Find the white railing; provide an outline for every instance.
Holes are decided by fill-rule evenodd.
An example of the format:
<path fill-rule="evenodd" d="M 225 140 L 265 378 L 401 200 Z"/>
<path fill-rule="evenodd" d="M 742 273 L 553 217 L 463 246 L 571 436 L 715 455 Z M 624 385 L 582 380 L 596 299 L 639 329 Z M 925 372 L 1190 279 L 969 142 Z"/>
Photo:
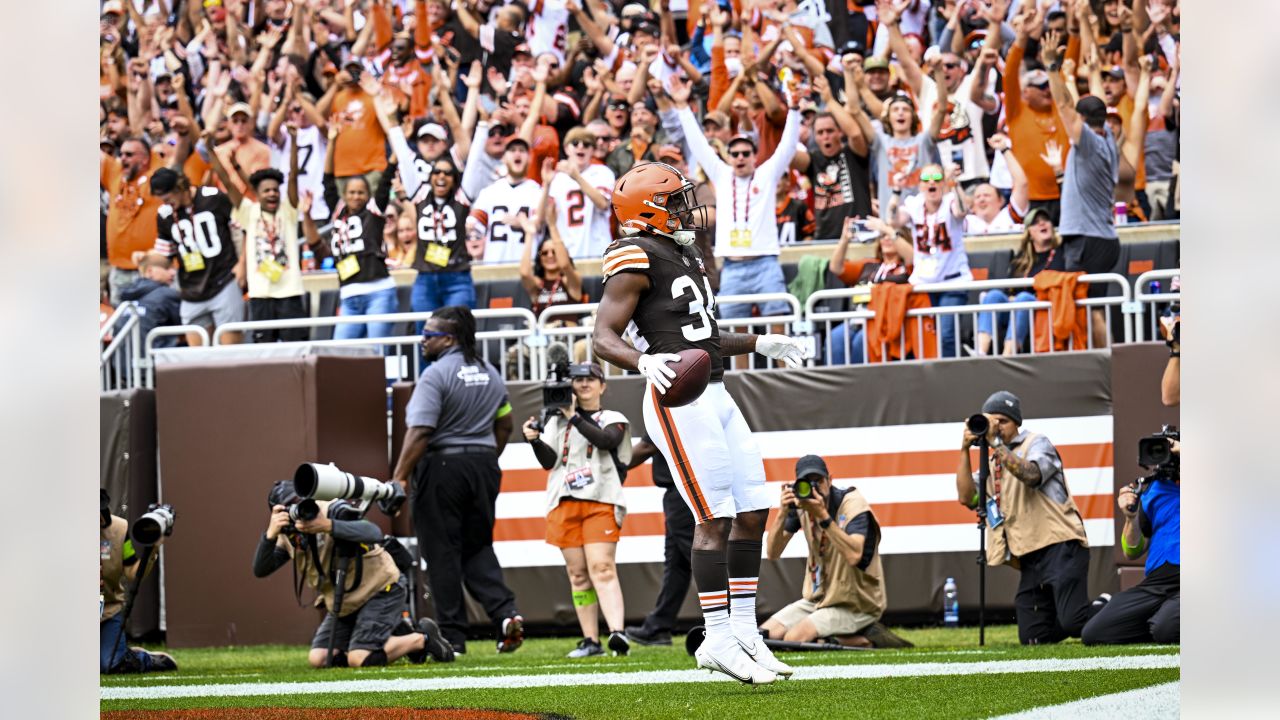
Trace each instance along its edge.
<path fill-rule="evenodd" d="M 102 392 L 137 388 L 141 382 L 142 362 L 141 316 L 136 303 L 125 302 L 118 307 L 100 329 L 99 341 L 100 353 L 100 387 Z"/>
<path fill-rule="evenodd" d="M 1143 342 L 1148 339 L 1153 340 L 1161 339 L 1159 328 L 1162 304 L 1169 305 L 1180 302 L 1180 292 L 1148 292 L 1150 282 L 1171 279 L 1181 275 L 1180 268 L 1161 270 L 1154 270 L 1143 273 L 1136 278 L 1134 290 L 1134 302 L 1137 317 L 1135 342 Z"/>
<path fill-rule="evenodd" d="M 762 333 L 777 332 L 790 335 L 805 332 L 809 328 L 804 324 L 803 306 L 796 297 L 788 293 L 759 293 L 755 294 L 731 295 L 716 296 L 715 303 L 717 310 L 731 304 L 748 305 L 748 313 L 751 305 L 763 305 L 770 302 L 784 302 L 789 306 L 790 312 L 780 315 L 734 318 L 728 319 L 717 317 L 717 323 L 721 332 L 740 332 L 747 333 L 758 331 Z M 779 363 L 756 353 L 750 353 L 732 361 L 732 369 L 766 369 L 772 367 L 782 367 Z"/>
<path fill-rule="evenodd" d="M 907 318 L 935 317 L 938 321 L 935 349 L 939 357 L 943 355 L 941 319 L 948 316 L 958 325 L 963 315 L 972 315 L 975 333 L 979 316 L 985 313 L 994 313 L 1009 320 L 993 323 L 991 355 L 1004 351 L 1004 331 L 1012 323 L 1018 323 L 1020 314 L 1029 316 L 1028 337 L 1035 338 L 1036 311 L 1050 308 L 1049 302 L 1039 300 L 985 305 L 970 304 L 912 309 L 906 312 Z M 850 362 L 853 349 L 852 337 L 861 329 L 865 333 L 860 362 L 867 361 L 866 324 L 875 314 L 869 310 L 820 311 L 815 308 L 818 303 L 834 299 L 848 299 L 866 293 L 865 289 L 844 288 L 815 291 L 807 300 L 804 315 L 810 332 L 816 332 L 819 322 L 828 341 L 820 354 L 827 365 L 832 363 L 834 346 L 830 341 L 832 331 L 842 323 L 848 323 L 840 346 L 844 351 L 845 362 Z M 996 289 L 1007 290 L 1025 290 L 1034 287 L 1034 278 L 948 282 L 913 286 L 913 293 L 968 292 Z M 1079 300 L 1077 305 L 1089 308 L 1118 306 L 1123 309 L 1129 304 L 1131 295 L 1127 280 L 1119 274 L 1104 273 L 1081 276 L 1080 282 L 1115 284 L 1121 289 L 1118 296 Z M 1093 349 L 1093 313 L 1086 314 L 1086 348 L 1071 346 L 1071 350 Z M 1133 336 L 1131 315 L 1124 314 L 1123 342 L 1131 342 Z M 953 357 L 963 357 L 960 332 L 958 326 L 954 334 Z M 924 345 L 924 328 L 917 322 L 915 343 L 917 347 Z M 1109 337 L 1112 329 L 1110 313 L 1104 313 L 1104 320 Z M 898 338 L 901 345 L 906 343 L 906 322 Z M 1031 344 L 1031 352 L 1036 352 L 1034 340 Z M 816 358 L 811 358 L 810 365 L 816 364 Z M 883 357 L 887 348 L 881 347 Z"/>

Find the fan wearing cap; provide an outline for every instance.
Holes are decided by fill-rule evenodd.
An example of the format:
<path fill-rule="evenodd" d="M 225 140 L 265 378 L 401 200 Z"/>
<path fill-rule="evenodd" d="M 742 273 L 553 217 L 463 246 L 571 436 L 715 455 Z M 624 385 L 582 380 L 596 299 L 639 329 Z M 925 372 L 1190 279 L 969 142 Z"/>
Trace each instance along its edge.
<path fill-rule="evenodd" d="M 112 304 L 119 304 L 120 290 L 138 278 L 136 254 L 152 247 L 156 239 L 156 213 L 163 202 L 151 192 L 149 184 L 152 173 L 158 168 L 153 167 L 150 146 L 140 137 L 121 141 L 119 158 L 105 152 L 100 152 L 100 187 L 106 191 L 108 205 L 105 230 L 107 256 L 110 267 L 108 279 Z"/>
<path fill-rule="evenodd" d="M 163 256 L 179 260 L 178 284 L 182 301 L 180 312 L 183 324 L 203 326 L 211 335 L 219 325 L 245 320 L 244 304 L 241 287 L 244 282 L 243 270 L 231 232 L 233 204 L 226 194 L 211 186 L 191 187 L 184 175 L 168 168 L 162 168 L 151 175 L 150 191 L 164 203 L 157 212 L 157 235 L 153 251 Z M 223 344 L 239 342 L 241 333 L 225 333 L 222 339 Z M 188 344 L 203 344 L 198 336 L 188 335 Z M 215 153 L 211 157 L 215 170 L 221 166 Z M 206 144 L 212 142 L 212 131 L 206 131 Z"/>
<path fill-rule="evenodd" d="M 1058 179 L 1053 166 L 1045 161 L 1051 150 L 1064 159 L 1069 143 L 1064 123 L 1055 106 L 1050 90 L 1049 73 L 1042 68 L 1036 68 L 1023 73 L 1010 70 L 1003 77 L 1006 120 L 1014 154 L 1028 178 L 1030 204 L 1047 208 L 1052 218 L 1058 221 L 1060 192 Z M 1030 21 L 1020 25 L 1005 62 L 1006 69 L 1022 68 L 1030 30 Z M 996 41 L 988 39 L 989 46 Z"/>
<path fill-rule="evenodd" d="M 310 217 L 324 225 L 328 220 L 332 211 L 324 200 L 323 185 L 324 162 L 327 152 L 327 134 L 328 124 L 322 115 L 317 111 L 313 97 L 301 89 L 300 77 L 298 83 L 286 83 L 284 97 L 269 121 L 267 135 L 268 143 L 277 158 L 288 159 L 295 137 L 282 131 L 290 123 L 296 128 L 296 140 L 299 155 L 298 180 L 299 191 L 311 194 Z M 276 168 L 287 173 L 287 166 Z"/>
<path fill-rule="evenodd" d="M 1129 116 L 1124 115 L 1124 104 L 1117 108 L 1110 105 L 1108 99 L 1107 120 L 1108 128 L 1119 145 L 1118 154 L 1118 179 L 1115 192 L 1115 201 L 1125 203 L 1128 218 L 1136 222 L 1147 221 L 1145 195 L 1140 195 L 1139 191 L 1145 183 L 1145 158 L 1144 149 L 1148 126 L 1147 122 L 1128 122 Z M 1148 108 L 1151 84 L 1152 57 L 1144 54 L 1140 59 L 1140 74 L 1133 97 L 1123 96 L 1131 108 Z"/>
<path fill-rule="evenodd" d="M 339 134 L 328 149 L 334 160 L 333 174 L 337 181 L 338 193 L 345 194 L 348 180 L 361 175 L 370 189 L 378 187 L 388 163 L 385 149 L 387 141 L 385 132 L 377 116 L 373 98 L 381 91 L 382 85 L 364 73 L 364 67 L 358 59 L 353 57 L 346 62 L 316 106 L 321 115 L 325 115 L 331 129 L 336 128 Z"/>
<path fill-rule="evenodd" d="M 511 136 L 506 142 L 501 159 L 507 174 L 481 190 L 466 221 L 468 238 L 475 237 L 484 241 L 484 262 L 518 262 L 521 258 L 526 240 L 526 233 L 516 218 L 521 215 L 530 217 L 541 208 L 542 187 L 529 176 L 530 144 L 520 136 Z"/>
<path fill-rule="evenodd" d="M 430 59 L 430 49 L 415 45 L 413 34 L 403 31 L 394 36 L 390 43 L 374 60 L 384 69 L 380 82 L 391 91 L 396 99 L 401 112 L 414 119 L 426 117 L 429 111 L 429 94 L 432 87 L 432 76 L 421 64 Z M 376 7 L 374 11 L 387 12 Z"/>
<path fill-rule="evenodd" d="M 1064 254 L 1061 249 L 1062 239 L 1055 229 L 1047 211 L 1042 208 L 1033 208 L 1025 218 L 1023 234 L 1017 251 L 1009 267 L 1007 278 L 1030 278 L 1045 270 L 1062 272 L 1065 268 Z M 983 313 L 978 316 L 975 340 L 977 355 L 992 354 L 994 338 L 1000 335 L 999 327 L 1005 327 L 1003 354 L 1009 356 L 1019 353 L 1030 337 L 1031 323 L 1031 311 L 1014 311 L 1012 325 L 1009 320 L 1010 313 Z M 995 288 L 980 293 L 980 302 L 984 305 L 996 305 L 1011 302 L 1037 301 L 1036 293 L 1028 288 L 1011 295 L 1003 289 Z"/>
<path fill-rule="evenodd" d="M 1073 103 L 1060 70 L 1060 59 L 1057 49 L 1046 43 L 1042 47 L 1041 58 L 1049 68 L 1051 92 L 1070 143 L 1062 184 L 1060 232 L 1063 238 L 1063 249 L 1067 271 L 1091 274 L 1111 272 L 1120 258 L 1119 240 L 1113 220 L 1115 190 L 1119 174 L 1119 157 L 1116 142 L 1106 123 L 1106 105 L 1100 97 L 1086 96 Z M 1092 348 L 1107 347 L 1109 334 L 1104 307 L 1092 308 Z M 1105 297 L 1108 287 L 1103 283 L 1092 283 L 1087 291 L 1090 297 Z"/>
<path fill-rule="evenodd" d="M 596 362 L 569 366 L 572 394 L 570 404 L 548 414 L 544 426 L 532 415 L 523 426 L 523 433 L 543 470 L 548 470 L 546 542 L 559 548 L 565 560 L 574 606 L 584 637 L 567 657 L 579 658 L 605 654 L 600 642 L 598 616 L 602 610 L 610 633 L 606 645 L 615 655 L 627 655 L 631 646 L 624 632 L 624 601 L 616 570 L 616 551 L 626 513 L 623 485 L 632 450 L 630 423 L 624 414 L 602 408 L 602 397 L 607 389 L 603 368 Z"/>
<path fill-rule="evenodd" d="M 547 217 L 552 218 L 560 237 L 572 258 L 599 258 L 611 240 L 609 200 L 616 178 L 612 170 L 605 164 L 592 164 L 592 153 L 595 146 L 595 136 L 588 128 L 576 127 L 565 136 L 566 159 L 556 163 L 556 173 L 550 185 Z"/>
<path fill-rule="evenodd" d="M 244 179 L 255 172 L 271 167 L 271 150 L 267 145 L 254 137 L 254 121 L 250 105 L 241 101 L 230 105 L 226 115 L 231 137 L 229 141 L 220 145 L 216 150 L 223 165 L 233 171 L 228 174 L 231 185 L 225 185 L 226 181 L 219 177 L 216 184 L 220 190 L 227 191 L 233 187 L 242 194 L 249 193 L 249 188 Z"/>
<path fill-rule="evenodd" d="M 765 162 L 758 162 L 756 141 L 746 136 L 736 136 L 728 142 L 729 163 L 722 160 L 706 139 L 688 103 L 692 87 L 687 82 L 672 81 L 670 91 L 686 140 L 694 158 L 716 190 L 715 256 L 723 259 L 720 292 L 725 295 L 787 292 L 778 258 L 780 252 L 775 202 L 778 184 L 796 152 L 801 117 L 798 111 L 798 94 L 789 93 L 785 127 L 776 151 Z M 733 303 L 721 307 L 721 318 L 747 317 L 751 312 L 751 304 Z M 762 315 L 780 315 L 789 311 L 789 306 L 776 300 L 761 303 Z"/>
<path fill-rule="evenodd" d="M 1088 594 L 1089 546 L 1082 516 L 1072 497 L 1058 450 L 1045 435 L 1022 429 L 1023 415 L 1019 397 L 1004 390 L 992 394 L 981 406 L 989 427 L 986 437 L 990 454 L 990 472 L 987 479 L 986 534 L 987 565 L 1008 565 L 1021 574 L 1014 602 L 1020 643 L 1027 644 L 1055 643 L 1070 637 L 1080 637 L 1084 625 L 1102 605 L 1091 605 Z M 970 451 L 980 440 L 965 423 L 956 478 L 958 500 L 967 508 L 976 509 L 980 498 Z"/>
<path fill-rule="evenodd" d="M 768 529 L 766 553 L 769 560 L 778 560 L 795 534 L 802 532 L 808 548 L 807 572 L 802 584 L 802 597 L 771 616 L 762 626 L 769 638 L 794 642 L 812 642 L 821 638 L 830 638 L 848 646 L 873 647 L 867 630 L 879 620 L 887 605 L 884 574 L 878 549 L 881 533 L 876 515 L 862 493 L 854 487 L 835 488 L 825 460 L 816 455 L 805 455 L 795 465 L 795 481 L 782 486 L 779 510 Z"/>

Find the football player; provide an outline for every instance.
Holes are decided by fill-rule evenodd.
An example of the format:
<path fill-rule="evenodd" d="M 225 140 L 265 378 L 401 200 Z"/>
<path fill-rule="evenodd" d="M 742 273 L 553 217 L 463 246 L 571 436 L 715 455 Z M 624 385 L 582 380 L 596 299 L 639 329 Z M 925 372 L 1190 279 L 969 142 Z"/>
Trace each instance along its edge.
<path fill-rule="evenodd" d="M 667 163 L 644 163 L 624 174 L 613 190 L 612 207 L 624 236 L 607 249 L 603 260 L 604 290 L 593 335 L 594 353 L 619 367 L 640 372 L 648 379 L 643 408 L 646 427 L 658 429 L 652 439 L 676 473 L 678 490 L 697 520 L 691 564 L 705 621 L 706 638 L 695 654 L 699 667 L 724 673 L 747 684 L 766 684 L 793 671 L 774 657 L 761 638 L 756 623 L 755 602 L 764 528 L 770 503 L 760 451 L 743 416 L 723 385 L 723 356 L 756 352 L 798 368 L 802 358 L 801 344 L 787 336 L 720 333 L 715 317 L 715 303 L 703 259 L 693 246 L 695 231 L 705 224 L 705 208 L 696 202 L 693 183 Z M 658 402 L 677 372 L 669 365 L 680 360 L 676 352 L 692 348 L 705 350 L 711 357 L 710 384 L 694 404 L 665 408 Z M 635 340 L 635 348 L 621 338 L 625 331 Z"/>

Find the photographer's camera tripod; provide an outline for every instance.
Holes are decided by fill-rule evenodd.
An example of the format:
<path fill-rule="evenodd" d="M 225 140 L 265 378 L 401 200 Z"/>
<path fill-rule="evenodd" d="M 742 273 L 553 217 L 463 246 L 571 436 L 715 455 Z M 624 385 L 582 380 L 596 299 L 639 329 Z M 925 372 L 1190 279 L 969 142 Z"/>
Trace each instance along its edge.
<path fill-rule="evenodd" d="M 987 563 L 986 556 L 987 505 L 988 501 L 987 484 L 990 473 L 990 451 L 987 435 L 990 423 L 984 414 L 976 414 L 968 419 L 966 424 L 970 432 L 978 437 L 977 445 L 979 450 L 979 464 L 977 518 L 977 527 L 980 539 L 977 560 L 979 567 L 979 646 L 985 646 L 985 606 L 986 572 Z"/>
<path fill-rule="evenodd" d="M 121 623 L 119 630 L 113 642 L 111 653 L 108 664 L 108 672 L 115 669 L 118 651 L 123 646 L 127 646 L 126 632 L 137 593 L 144 578 L 154 550 L 155 545 L 142 545 L 139 554 L 138 571 L 132 581 L 128 585 L 124 602 L 120 615 Z"/>

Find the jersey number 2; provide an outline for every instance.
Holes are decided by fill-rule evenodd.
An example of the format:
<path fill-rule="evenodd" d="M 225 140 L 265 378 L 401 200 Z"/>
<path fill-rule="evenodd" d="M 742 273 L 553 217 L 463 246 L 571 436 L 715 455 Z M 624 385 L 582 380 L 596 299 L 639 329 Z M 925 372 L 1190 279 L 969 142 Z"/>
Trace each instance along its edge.
<path fill-rule="evenodd" d="M 712 334 L 712 321 L 711 316 L 715 308 L 715 300 L 707 277 L 703 276 L 703 282 L 706 292 L 705 298 L 695 282 L 690 276 L 684 275 L 676 278 L 671 284 L 672 299 L 678 300 L 685 299 L 690 293 L 692 297 L 689 303 L 689 314 L 695 316 L 698 322 L 682 325 L 682 333 L 685 339 L 691 342 L 699 342 L 710 338 Z"/>

